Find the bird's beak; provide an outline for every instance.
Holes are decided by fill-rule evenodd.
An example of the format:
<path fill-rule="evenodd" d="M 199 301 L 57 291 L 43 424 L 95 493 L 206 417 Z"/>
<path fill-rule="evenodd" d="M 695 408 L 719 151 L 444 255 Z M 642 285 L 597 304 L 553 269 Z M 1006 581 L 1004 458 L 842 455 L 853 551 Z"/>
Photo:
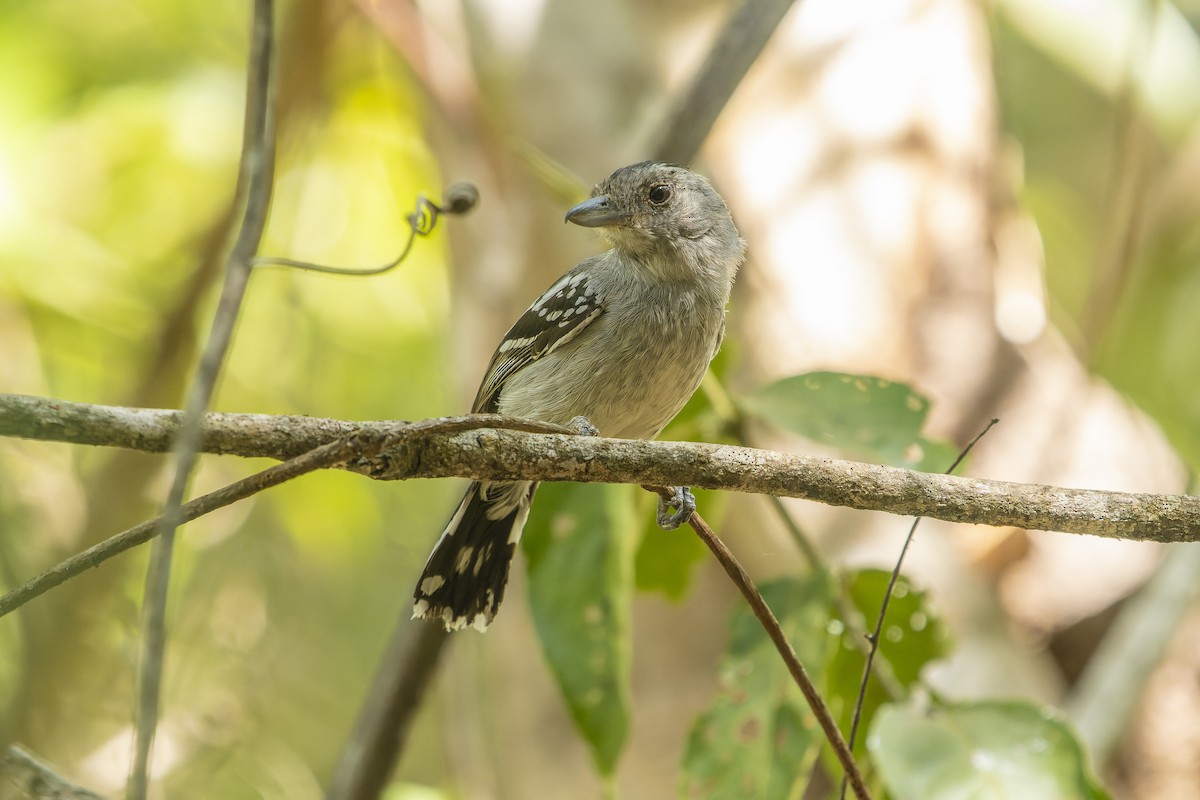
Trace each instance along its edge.
<path fill-rule="evenodd" d="M 616 210 L 607 195 L 600 195 L 584 201 L 574 206 L 566 213 L 564 221 L 573 223 L 586 227 L 607 227 L 620 225 L 628 221 L 631 215 L 627 212 Z"/>

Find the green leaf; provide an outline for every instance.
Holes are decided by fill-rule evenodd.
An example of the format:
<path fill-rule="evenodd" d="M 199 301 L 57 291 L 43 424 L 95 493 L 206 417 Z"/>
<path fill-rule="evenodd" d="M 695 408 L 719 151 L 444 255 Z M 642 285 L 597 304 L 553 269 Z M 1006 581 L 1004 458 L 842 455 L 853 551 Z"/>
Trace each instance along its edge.
<path fill-rule="evenodd" d="M 854 751 L 857 756 L 865 753 L 865 734 L 877 709 L 890 699 L 876 674 L 886 669 L 901 687 L 909 688 L 917 681 L 923 666 L 948 654 L 949 633 L 940 616 L 929 602 L 926 591 L 913 588 L 906 577 L 901 575 L 893 592 L 874 663 L 873 672 L 864 701 L 859 733 Z M 830 662 L 827 700 L 841 728 L 848 736 L 860 685 L 865 656 L 857 639 L 863 629 L 872 632 L 890 576 L 890 571 L 868 569 L 850 573 L 843 578 L 847 597 L 861 616 L 861 630 L 855 631 L 843 626 L 838 647 Z"/>
<path fill-rule="evenodd" d="M 631 636 L 630 606 L 633 587 L 633 559 L 637 527 L 633 518 L 634 487 L 573 484 L 549 484 L 541 487 L 523 537 L 530 579 L 529 594 L 534 623 L 546 657 L 578 729 L 590 746 L 596 765 L 604 775 L 612 775 L 627 734 L 629 724 Z"/>
<path fill-rule="evenodd" d="M 695 566 L 703 560 L 707 551 L 702 541 L 685 528 L 669 531 L 660 529 L 653 519 L 645 528 L 636 557 L 636 585 L 639 590 L 660 592 L 670 600 L 679 601 L 684 597 L 690 584 Z"/>
<path fill-rule="evenodd" d="M 689 797 L 769 800 L 793 797 L 804 784 L 823 740 L 808 707 L 781 658 L 752 612 L 745 605 L 737 607 L 731 619 L 731 644 L 720 671 L 720 689 L 711 706 L 696 721 L 689 736 L 683 763 L 682 795 Z M 827 578 L 815 577 L 804 579 L 785 579 L 759 587 L 811 677 L 819 681 L 832 639 L 827 630 L 833 591 Z"/>
<path fill-rule="evenodd" d="M 747 410 L 771 424 L 819 443 L 830 445 L 859 457 L 882 463 L 931 471 L 945 471 L 958 453 L 951 445 L 922 437 L 920 433 L 929 409 L 929 401 L 905 384 L 871 376 L 828 372 L 814 372 L 782 379 L 759 390 L 742 401 Z"/>
<path fill-rule="evenodd" d="M 927 591 L 914 587 L 906 576 L 900 575 L 889 602 L 888 611 L 881 633 L 881 643 L 876 659 L 883 658 L 888 661 L 897 680 L 905 687 L 911 687 L 917 680 L 921 670 L 927 663 L 945 656 L 949 648 L 949 632 L 938 611 L 931 605 Z M 868 628 L 873 630 L 891 574 L 889 570 L 865 569 L 845 576 L 849 597 L 867 621 Z"/>
<path fill-rule="evenodd" d="M 676 530 L 663 530 L 657 525 L 655 513 L 656 497 L 646 492 L 644 498 L 637 505 L 639 518 L 645 519 L 635 562 L 636 588 L 643 591 L 657 591 L 674 601 L 679 601 L 686 593 L 697 564 L 703 561 L 708 551 L 698 536 L 689 528 L 684 526 Z M 717 526 L 725 505 L 725 496 L 720 493 L 695 489 L 696 504 L 710 524 Z"/>
<path fill-rule="evenodd" d="M 1106 800 L 1108 796 L 1091 773 L 1081 746 L 1067 725 L 1048 710 L 1024 702 L 994 701 L 940 706 L 924 712 L 909 706 L 888 705 L 880 710 L 867 743 L 891 796 L 898 800 Z"/>

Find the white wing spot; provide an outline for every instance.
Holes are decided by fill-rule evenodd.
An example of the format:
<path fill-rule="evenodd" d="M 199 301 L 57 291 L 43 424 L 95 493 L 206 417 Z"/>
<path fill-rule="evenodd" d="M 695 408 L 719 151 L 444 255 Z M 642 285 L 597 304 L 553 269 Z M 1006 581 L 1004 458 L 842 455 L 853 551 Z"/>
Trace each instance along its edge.
<path fill-rule="evenodd" d="M 431 575 L 422 580 L 420 587 L 421 594 L 429 595 L 437 591 L 445 583 L 445 579 L 439 575 Z M 417 605 L 423 603 L 427 606 L 426 601 L 422 600 Z"/>
<path fill-rule="evenodd" d="M 569 277 L 563 276 L 553 285 L 535 302 L 531 308 L 536 310 L 544 307 L 553 297 L 562 297 L 562 289 L 569 281 Z"/>
<path fill-rule="evenodd" d="M 556 310 L 552 312 L 547 315 L 543 308 L 542 315 L 546 317 L 547 321 L 554 321 L 558 319 L 564 313 L 560 310 Z"/>
<path fill-rule="evenodd" d="M 564 345 L 570 342 L 586 328 L 588 323 L 601 313 L 601 309 L 595 308 L 575 327 L 566 333 L 549 347 L 546 352 L 547 354 Z M 565 327 L 569 322 L 559 322 L 559 327 Z"/>
<path fill-rule="evenodd" d="M 534 342 L 536 337 L 520 337 L 509 339 L 502 342 L 499 348 L 499 353 L 504 353 L 515 348 L 525 347 Z"/>

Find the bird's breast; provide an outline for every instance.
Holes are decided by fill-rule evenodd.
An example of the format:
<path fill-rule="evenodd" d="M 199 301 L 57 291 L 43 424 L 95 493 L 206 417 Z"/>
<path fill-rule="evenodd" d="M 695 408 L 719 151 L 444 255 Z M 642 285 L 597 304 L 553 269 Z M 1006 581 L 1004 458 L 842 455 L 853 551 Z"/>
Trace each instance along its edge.
<path fill-rule="evenodd" d="M 602 435 L 623 438 L 652 438 L 675 416 L 697 388 L 714 353 L 724 318 L 723 308 L 713 304 L 702 306 L 676 298 L 676 302 L 643 302 L 611 306 L 573 341 L 526 367 L 509 379 L 499 401 L 501 412 L 563 424 L 578 415 L 586 416 Z"/>

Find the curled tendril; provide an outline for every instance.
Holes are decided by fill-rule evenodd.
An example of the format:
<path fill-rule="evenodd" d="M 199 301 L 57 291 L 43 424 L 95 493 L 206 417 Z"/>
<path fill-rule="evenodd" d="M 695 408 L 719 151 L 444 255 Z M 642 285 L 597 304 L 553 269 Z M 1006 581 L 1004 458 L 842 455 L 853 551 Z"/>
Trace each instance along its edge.
<path fill-rule="evenodd" d="M 254 267 L 282 266 L 329 274 L 365 276 L 382 274 L 391 270 L 403 262 L 410 252 L 417 237 L 429 236 L 435 228 L 440 215 L 463 215 L 472 210 L 478 202 L 479 196 L 477 188 L 471 183 L 454 183 L 445 190 L 443 203 L 438 205 L 423 194 L 418 196 L 414 210 L 405 217 L 410 229 L 409 237 L 400 254 L 390 262 L 376 267 L 364 268 L 344 268 L 279 257 L 259 257 L 254 259 Z"/>
<path fill-rule="evenodd" d="M 414 236 L 427 236 L 435 228 L 440 208 L 424 195 L 419 195 L 415 209 L 407 215 L 406 219 Z"/>

